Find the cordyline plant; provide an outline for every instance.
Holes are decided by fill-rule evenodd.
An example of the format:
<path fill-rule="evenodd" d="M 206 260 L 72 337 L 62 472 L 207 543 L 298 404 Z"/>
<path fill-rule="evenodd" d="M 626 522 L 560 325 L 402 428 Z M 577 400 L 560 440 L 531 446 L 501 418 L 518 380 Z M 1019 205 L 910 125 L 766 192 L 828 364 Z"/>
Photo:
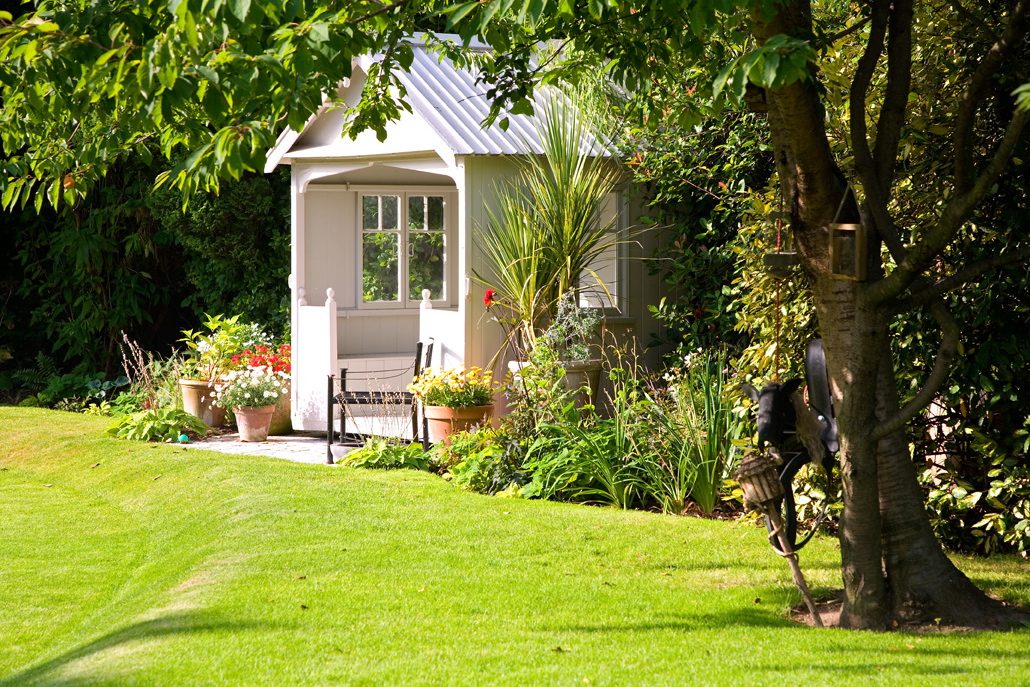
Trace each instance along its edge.
<path fill-rule="evenodd" d="M 604 71 L 630 97 L 630 114 L 649 127 L 684 126 L 744 104 L 765 114 L 789 226 L 819 319 L 838 414 L 844 499 L 841 541 L 844 627 L 880 628 L 911 621 L 976 626 L 1010 623 L 1027 616 L 990 599 L 952 564 L 933 535 L 908 449 L 907 423 L 927 406 L 947 379 L 963 332 L 941 296 L 1001 265 L 1030 257 L 1024 234 L 1000 227 L 992 257 L 969 262 L 956 252 L 958 233 L 980 217 L 995 185 L 1023 152 L 1030 105 L 1026 40 L 1030 0 L 926 4 L 905 0 L 868 0 L 857 5 L 793 0 L 552 1 L 548 0 L 306 3 L 300 2 L 138 2 L 72 3 L 38 0 L 19 17 L 0 12 L 0 132 L 3 150 L 0 205 L 74 203 L 115 161 L 156 142 L 167 157 L 182 160 L 163 180 L 187 191 L 216 188 L 219 180 L 260 168 L 280 129 L 299 130 L 321 106 L 343 106 L 333 95 L 358 55 L 378 53 L 360 103 L 348 110 L 348 134 L 370 127 L 384 138 L 387 123 L 400 117 L 406 92 L 394 73 L 412 63 L 415 48 L 406 36 L 436 22 L 459 34 L 462 41 L 429 40 L 432 49 L 461 58 L 463 43 L 479 36 L 496 50 L 475 59 L 496 118 L 531 110 L 534 85 Z M 921 389 L 899 394 L 891 348 L 892 322 L 915 311 L 930 312 L 938 325 L 940 345 Z M 838 281 L 831 270 L 827 224 L 862 222 L 868 232 L 867 281 Z M 929 140 L 947 147 L 933 173 L 938 202 L 907 213 L 914 188 L 926 180 L 907 178 L 902 161 Z M 546 284 L 536 281 L 526 293 L 527 312 L 535 318 Z M 697 106 L 669 109 L 667 92 L 697 93 Z M 951 48 L 944 59 L 921 59 L 946 42 Z M 540 45 L 560 46 L 561 53 L 539 56 Z M 523 213 L 513 212 L 519 232 L 529 230 Z"/>
<path fill-rule="evenodd" d="M 477 278 L 499 292 L 513 322 L 508 343 L 523 351 L 531 346 L 541 328 L 554 317 L 561 295 L 579 289 L 582 279 L 590 274 L 590 267 L 616 243 L 614 219 L 600 221 L 600 208 L 619 180 L 619 169 L 608 159 L 598 140 L 589 132 L 575 103 L 563 97 L 555 96 L 548 101 L 538 133 L 544 155 L 527 155 L 520 158 L 521 170 L 516 178 L 498 187 L 498 210 L 488 209 L 488 222 L 477 235 L 477 242 L 486 260 L 489 272 L 477 274 Z"/>

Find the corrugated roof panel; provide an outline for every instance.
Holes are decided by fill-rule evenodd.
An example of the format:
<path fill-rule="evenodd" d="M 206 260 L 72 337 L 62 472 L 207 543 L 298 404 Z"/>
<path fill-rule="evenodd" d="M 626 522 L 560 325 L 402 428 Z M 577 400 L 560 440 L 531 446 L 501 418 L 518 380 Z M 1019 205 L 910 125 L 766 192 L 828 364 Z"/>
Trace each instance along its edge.
<path fill-rule="evenodd" d="M 503 131 L 496 122 L 485 129 L 480 124 L 489 112 L 489 103 L 482 85 L 477 84 L 473 72 L 456 67 L 449 59 L 440 57 L 414 45 L 414 59 L 408 72 L 398 72 L 398 76 L 407 89 L 409 101 L 452 148 L 456 154 L 515 154 L 528 152 L 527 145 L 532 152 L 541 152 L 537 128 L 538 118 L 528 115 L 510 115 L 508 131 Z M 546 102 L 546 94 L 538 93 L 536 97 L 538 109 Z"/>

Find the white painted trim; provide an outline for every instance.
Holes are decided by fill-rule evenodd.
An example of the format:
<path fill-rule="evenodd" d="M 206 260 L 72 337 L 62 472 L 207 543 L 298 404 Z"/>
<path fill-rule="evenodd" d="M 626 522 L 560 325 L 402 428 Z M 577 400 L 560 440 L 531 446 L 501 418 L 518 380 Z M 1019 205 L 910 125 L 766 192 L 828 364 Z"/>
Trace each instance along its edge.
<path fill-rule="evenodd" d="M 354 254 L 356 258 L 355 281 L 355 298 L 358 312 L 377 311 L 381 313 L 393 312 L 404 313 L 417 312 L 422 302 L 422 298 L 408 299 L 406 289 L 409 277 L 408 258 L 405 248 L 408 244 L 407 214 L 408 210 L 407 198 L 411 195 L 431 195 L 442 196 L 444 200 L 444 298 L 430 301 L 434 307 L 450 308 L 460 299 L 456 297 L 462 288 L 455 276 L 454 263 L 458 255 L 460 240 L 457 227 L 460 223 L 459 195 L 454 187 L 361 185 L 339 185 L 358 194 L 355 200 L 355 239 Z M 362 195 L 395 195 L 400 197 L 398 220 L 402 257 L 399 266 L 399 286 L 402 298 L 397 301 L 363 302 L 362 284 L 363 268 L 363 246 Z"/>

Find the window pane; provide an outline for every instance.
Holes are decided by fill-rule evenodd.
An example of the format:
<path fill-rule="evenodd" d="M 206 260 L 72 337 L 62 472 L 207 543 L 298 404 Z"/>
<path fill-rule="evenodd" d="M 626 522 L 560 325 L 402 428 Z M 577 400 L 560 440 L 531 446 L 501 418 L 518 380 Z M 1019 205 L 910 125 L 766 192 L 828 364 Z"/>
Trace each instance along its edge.
<path fill-rule="evenodd" d="M 382 212 L 382 228 L 386 230 L 398 229 L 399 200 L 399 196 L 381 196 Z"/>
<path fill-rule="evenodd" d="M 408 225 L 410 231 L 420 231 L 425 229 L 425 202 L 426 198 L 423 196 L 409 196 L 408 201 Z"/>
<path fill-rule="evenodd" d="M 428 230 L 442 231 L 444 228 L 444 202 L 442 197 L 438 196 L 430 196 L 428 199 Z"/>
<path fill-rule="evenodd" d="M 379 227 L 379 196 L 362 196 L 362 228 L 366 230 L 377 230 Z"/>
<path fill-rule="evenodd" d="M 421 233 L 409 235 L 410 258 L 409 263 L 409 300 L 422 300 L 422 289 L 429 289 L 431 293 L 430 298 L 434 300 L 442 300 L 444 296 L 444 233 Z"/>
<path fill-rule="evenodd" d="M 399 235 L 394 233 L 377 232 L 363 234 L 363 264 L 362 285 L 364 302 L 383 301 L 391 301 L 395 302 L 399 300 Z"/>

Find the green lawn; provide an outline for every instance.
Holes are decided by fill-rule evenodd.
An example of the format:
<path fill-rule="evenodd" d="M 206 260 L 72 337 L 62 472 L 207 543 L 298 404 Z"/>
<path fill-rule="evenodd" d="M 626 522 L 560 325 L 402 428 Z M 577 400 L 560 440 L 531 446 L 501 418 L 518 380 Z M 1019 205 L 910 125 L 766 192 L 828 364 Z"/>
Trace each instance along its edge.
<path fill-rule="evenodd" d="M 414 472 L 376 473 L 125 442 L 101 437 L 106 420 L 42 410 L 0 408 L 0 685 L 331 685 L 335 684 L 754 685 L 1030 685 L 1030 632 L 922 636 L 813 630 L 792 625 L 784 612 L 799 600 L 784 562 L 771 553 L 761 530 L 747 525 L 539 502 L 505 500 L 463 493 L 436 477 Z M 1010 558 L 961 563 L 982 584 L 1007 600 L 1030 604 L 1027 563 Z M 835 542 L 826 538 L 805 549 L 801 562 L 817 594 L 839 585 Z"/>

